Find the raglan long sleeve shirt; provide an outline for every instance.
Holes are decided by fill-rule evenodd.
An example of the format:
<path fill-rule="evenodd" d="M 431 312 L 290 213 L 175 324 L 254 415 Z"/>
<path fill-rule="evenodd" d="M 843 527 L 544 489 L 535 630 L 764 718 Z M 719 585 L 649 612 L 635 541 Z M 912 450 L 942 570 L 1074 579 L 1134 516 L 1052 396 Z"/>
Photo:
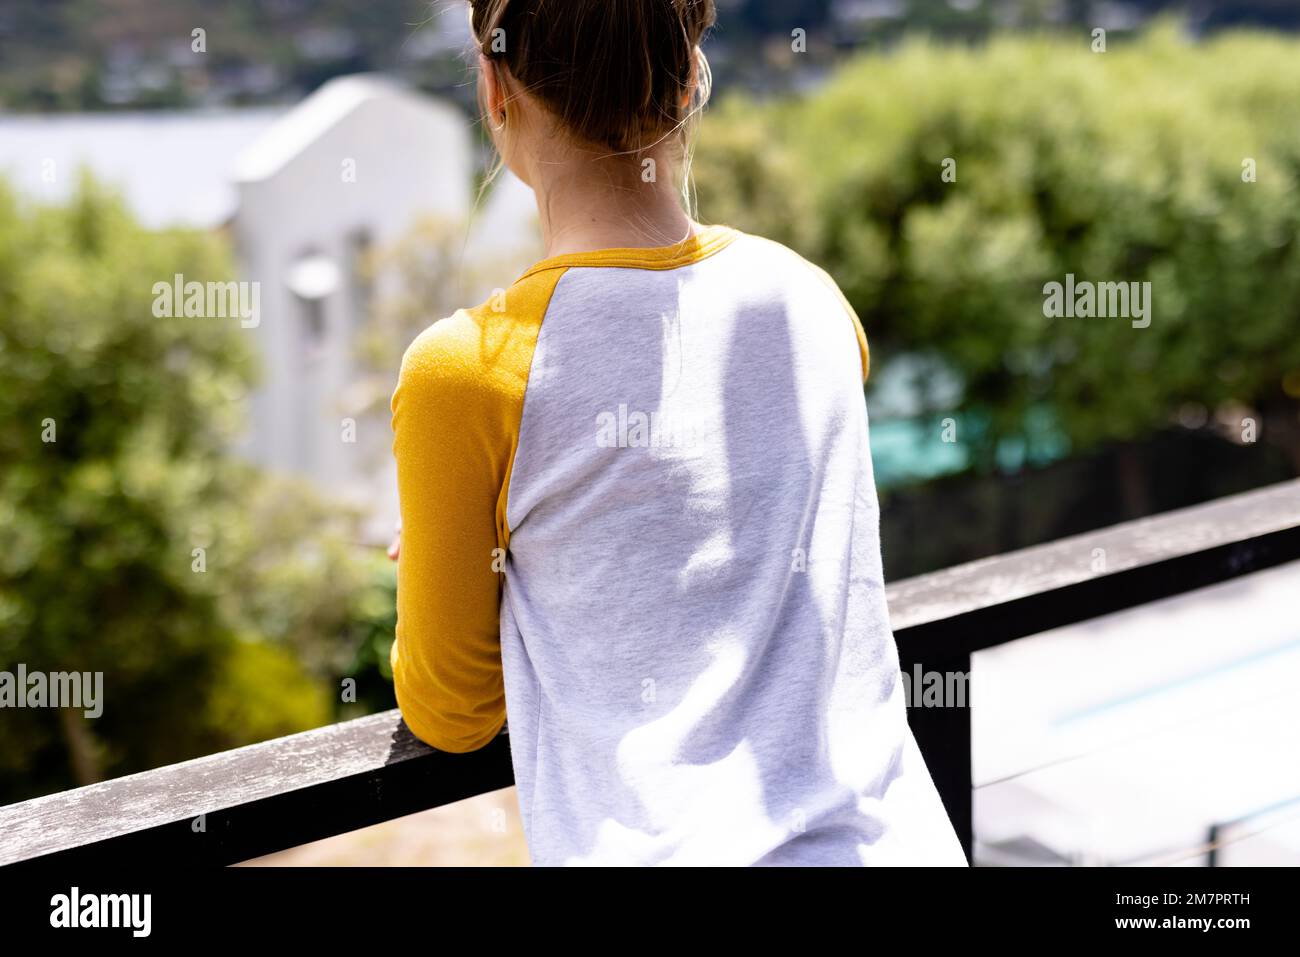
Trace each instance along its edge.
<path fill-rule="evenodd" d="M 864 330 L 830 277 L 783 246 L 716 225 L 675 246 L 561 255 L 536 264 L 502 294 L 432 325 L 407 349 L 392 407 L 403 532 L 398 574 L 398 631 L 392 658 L 397 699 L 410 730 L 436 748 L 463 753 L 486 745 L 507 721 L 525 835 L 536 864 L 965 864 L 964 858 L 907 724 L 897 656 L 884 597 L 876 501 L 862 388 L 870 366 Z"/>

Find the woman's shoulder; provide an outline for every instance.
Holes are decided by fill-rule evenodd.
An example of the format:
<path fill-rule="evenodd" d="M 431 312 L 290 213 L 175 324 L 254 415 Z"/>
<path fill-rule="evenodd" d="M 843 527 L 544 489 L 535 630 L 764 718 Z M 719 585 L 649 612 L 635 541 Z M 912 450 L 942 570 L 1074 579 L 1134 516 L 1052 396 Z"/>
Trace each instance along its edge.
<path fill-rule="evenodd" d="M 742 234 L 747 243 L 744 247 L 750 257 L 749 268 L 769 282 L 773 282 L 789 288 L 815 290 L 826 296 L 826 301 L 834 304 L 834 312 L 841 312 L 849 318 L 860 350 L 864 383 L 869 374 L 870 356 L 864 328 L 855 310 L 831 274 L 815 262 L 781 242 L 753 234 Z"/>
<path fill-rule="evenodd" d="M 743 241 L 740 246 L 751 258 L 761 261 L 765 268 L 784 268 L 802 274 L 812 274 L 822 281 L 830 280 L 830 275 L 814 261 L 795 249 L 778 240 L 752 233 L 738 233 Z"/>
<path fill-rule="evenodd" d="M 487 299 L 475 306 L 460 309 L 428 326 L 412 342 L 403 356 L 398 389 L 516 392 L 526 381 L 541 322 L 558 275 L 542 272 L 524 276 L 509 287 L 493 290 Z"/>

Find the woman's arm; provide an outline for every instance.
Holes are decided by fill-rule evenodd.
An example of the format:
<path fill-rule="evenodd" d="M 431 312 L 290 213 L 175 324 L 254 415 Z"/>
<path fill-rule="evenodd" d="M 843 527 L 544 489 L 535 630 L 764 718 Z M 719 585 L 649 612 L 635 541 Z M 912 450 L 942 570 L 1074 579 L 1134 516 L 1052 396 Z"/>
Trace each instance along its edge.
<path fill-rule="evenodd" d="M 499 635 L 500 570 L 504 544 L 497 517 L 510 454 L 509 431 L 495 375 L 479 366 L 479 327 L 463 312 L 431 326 L 406 352 L 392 407 L 401 519 L 398 557 L 397 634 L 391 656 L 397 701 L 408 726 L 416 736 L 440 750 L 463 753 L 486 745 L 506 721 Z"/>

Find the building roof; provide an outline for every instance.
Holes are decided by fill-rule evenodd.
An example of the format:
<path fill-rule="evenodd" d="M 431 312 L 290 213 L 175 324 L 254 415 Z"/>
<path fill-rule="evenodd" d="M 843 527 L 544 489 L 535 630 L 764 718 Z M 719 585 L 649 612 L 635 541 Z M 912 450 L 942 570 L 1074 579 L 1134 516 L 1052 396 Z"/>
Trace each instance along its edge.
<path fill-rule="evenodd" d="M 463 125 L 465 119 L 455 108 L 414 91 L 395 81 L 376 74 L 359 74 L 331 79 L 287 113 L 238 153 L 233 168 L 233 178 L 238 183 L 256 182 L 273 177 L 326 132 L 363 104 L 378 99 L 389 99 L 410 108 L 458 125 Z"/>
<path fill-rule="evenodd" d="M 362 74 L 332 79 L 294 107 L 13 116 L 0 117 L 0 174 L 23 196 L 43 202 L 65 202 L 75 187 L 80 166 L 89 169 L 97 178 L 120 189 L 133 213 L 148 227 L 186 226 L 211 229 L 228 221 L 238 205 L 238 185 L 273 177 L 321 136 L 363 104 L 383 97 L 405 108 L 461 125 L 465 119 L 452 107 L 378 75 Z"/>
<path fill-rule="evenodd" d="M 185 226 L 211 228 L 228 221 L 237 204 L 237 191 L 230 175 L 234 156 L 273 126 L 286 113 L 285 107 L 227 110 L 123 112 L 42 116 L 18 115 L 0 117 L 0 174 L 24 197 L 54 204 L 66 200 L 76 187 L 78 167 L 88 168 L 97 178 L 120 189 L 133 213 L 147 227 Z"/>

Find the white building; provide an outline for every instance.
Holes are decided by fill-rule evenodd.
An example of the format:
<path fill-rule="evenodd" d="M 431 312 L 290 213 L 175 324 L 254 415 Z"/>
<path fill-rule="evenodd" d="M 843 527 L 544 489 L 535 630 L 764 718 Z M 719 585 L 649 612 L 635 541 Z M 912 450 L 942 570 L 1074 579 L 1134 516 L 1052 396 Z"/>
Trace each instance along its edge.
<path fill-rule="evenodd" d="M 396 242 L 424 215 L 462 223 L 469 213 L 474 165 L 467 120 L 459 110 L 374 77 L 358 76 L 332 80 L 270 126 L 235 158 L 232 175 L 239 195 L 232 224 L 242 277 L 261 284 L 261 321 L 256 330 L 264 365 L 264 383 L 250 409 L 249 455 L 270 468 L 309 475 L 335 492 L 362 500 L 375 491 L 375 469 L 387 464 L 388 424 L 384 416 L 359 417 L 363 410 L 348 401 L 349 386 L 361 375 L 353 350 L 365 314 L 368 285 L 361 269 L 367 251 Z"/>
<path fill-rule="evenodd" d="M 73 191 L 78 166 L 119 189 L 138 219 L 149 227 L 229 228 L 242 279 L 260 283 L 260 320 L 254 330 L 263 364 L 260 387 L 251 404 L 243 453 L 270 469 L 307 476 L 328 493 L 358 502 L 372 515 L 371 536 L 385 536 L 397 516 L 389 421 L 383 408 L 363 416 L 355 338 L 365 318 L 369 285 L 358 267 L 367 250 L 387 248 L 424 216 L 462 225 L 464 265 L 502 264 L 489 281 L 454 291 L 469 306 L 515 278 L 512 269 L 527 262 L 536 250 L 535 209 L 530 190 L 508 175 L 495 184 L 481 208 L 475 208 L 474 177 L 481 164 L 468 116 L 456 108 L 376 75 L 335 78 L 293 108 L 0 117 L 0 171 L 25 197 L 60 202 Z"/>

